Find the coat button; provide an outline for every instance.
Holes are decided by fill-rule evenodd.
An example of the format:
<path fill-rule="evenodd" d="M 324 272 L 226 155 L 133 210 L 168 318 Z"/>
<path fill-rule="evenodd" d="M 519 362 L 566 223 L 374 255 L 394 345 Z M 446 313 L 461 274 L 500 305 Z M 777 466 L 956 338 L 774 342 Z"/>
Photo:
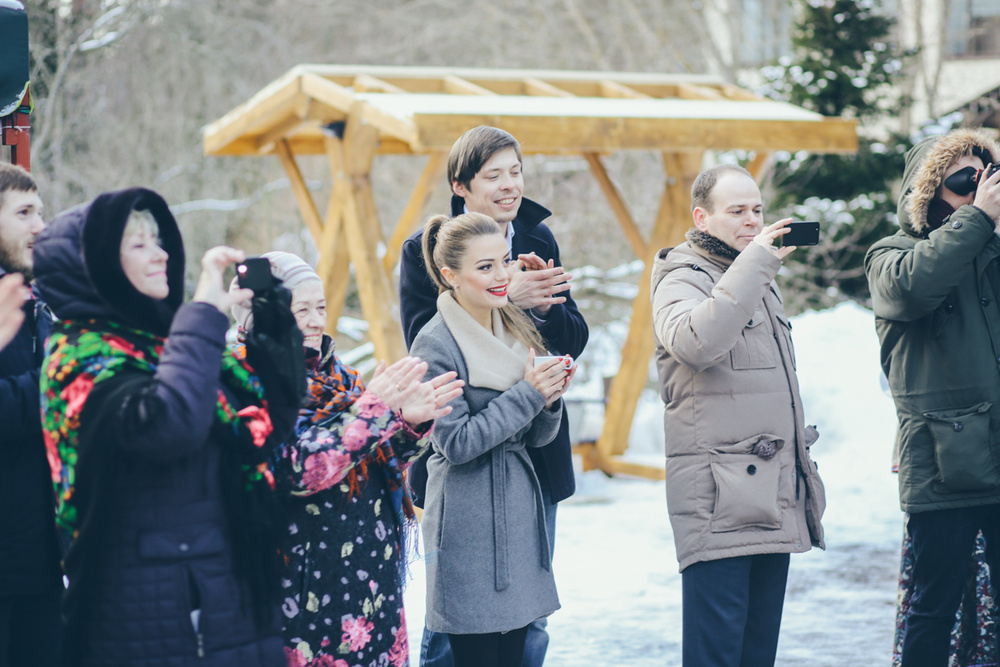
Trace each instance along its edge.
<path fill-rule="evenodd" d="M 754 464 L 750 464 L 747 468 L 747 472 L 749 475 L 753 475 L 757 472 L 757 468 Z"/>
<path fill-rule="evenodd" d="M 983 307 L 987 307 L 988 306 L 990 302 L 989 298 L 986 297 L 982 297 L 980 301 Z"/>
<path fill-rule="evenodd" d="M 956 220 L 952 221 L 951 226 L 954 229 L 958 229 L 962 227 L 962 222 L 959 220 Z"/>
<path fill-rule="evenodd" d="M 964 429 L 964 425 L 960 422 L 954 422 L 953 425 L 953 430 L 956 432 L 960 432 Z"/>
<path fill-rule="evenodd" d="M 178 547 L 181 552 L 185 552 L 189 551 L 190 547 L 188 543 L 185 542 L 181 542 Z"/>
<path fill-rule="evenodd" d="M 949 313 L 953 311 L 954 307 L 954 304 L 948 302 L 945 306 L 945 311 Z"/>

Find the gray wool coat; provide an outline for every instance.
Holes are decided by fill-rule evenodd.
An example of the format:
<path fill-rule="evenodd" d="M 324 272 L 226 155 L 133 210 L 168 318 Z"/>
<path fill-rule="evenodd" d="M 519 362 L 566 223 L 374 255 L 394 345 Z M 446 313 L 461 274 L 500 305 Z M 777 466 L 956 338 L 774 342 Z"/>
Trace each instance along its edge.
<path fill-rule="evenodd" d="M 422 524 L 427 573 L 427 600 L 426 625 L 430 630 L 455 634 L 480 634 L 518 629 L 559 609 L 543 515 L 539 483 L 525 448 L 543 446 L 557 435 L 563 408 L 559 402 L 547 411 L 543 396 L 522 377 L 526 357 L 516 353 L 498 337 L 489 335 L 446 293 L 439 298 L 437 314 L 422 329 L 411 347 L 411 353 L 429 363 L 428 378 L 453 370 L 467 383 L 461 396 L 450 402 L 453 412 L 437 420 L 432 435 L 433 452 L 428 462 L 427 495 Z M 510 386 L 504 392 L 495 387 Z"/>

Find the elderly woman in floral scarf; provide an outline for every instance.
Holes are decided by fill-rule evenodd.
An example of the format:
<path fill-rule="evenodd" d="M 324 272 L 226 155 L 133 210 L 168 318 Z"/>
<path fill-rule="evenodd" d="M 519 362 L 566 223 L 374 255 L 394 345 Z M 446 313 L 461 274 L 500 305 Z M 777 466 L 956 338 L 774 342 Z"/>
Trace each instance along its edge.
<path fill-rule="evenodd" d="M 460 394 L 463 383 L 450 372 L 422 383 L 428 365 L 410 356 L 388 367 L 381 363 L 367 387 L 358 372 L 335 356 L 333 340 L 323 332 L 327 319 L 322 280 L 303 260 L 287 252 L 267 253 L 274 277 L 292 292 L 292 312 L 304 337 L 308 391 L 292 439 L 276 451 L 272 463 L 288 526 L 282 542 L 285 565 L 282 579 L 285 649 L 289 666 L 353 667 L 357 665 L 407 665 L 409 652 L 402 594 L 407 550 L 416 527 L 413 509 L 404 485 L 403 470 L 426 448 L 433 419 L 451 413 L 447 403 Z M 233 313 L 244 333 L 254 325 L 247 309 L 236 306 Z"/>

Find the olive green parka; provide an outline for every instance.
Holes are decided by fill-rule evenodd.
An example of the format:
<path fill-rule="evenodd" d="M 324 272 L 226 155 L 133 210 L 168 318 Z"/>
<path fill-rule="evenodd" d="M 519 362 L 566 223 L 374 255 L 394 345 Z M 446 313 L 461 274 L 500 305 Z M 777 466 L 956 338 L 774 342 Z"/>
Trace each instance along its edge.
<path fill-rule="evenodd" d="M 907 154 L 898 212 L 901 231 L 872 245 L 864 259 L 881 347 L 881 365 L 888 379 L 898 414 L 899 486 L 901 508 L 909 513 L 1000 503 L 1000 261 L 1000 241 L 993 219 L 973 205 L 960 206 L 937 227 L 927 221 L 929 207 L 942 205 L 936 196 L 947 168 L 964 155 L 978 155 L 987 164 L 1000 156 L 1000 146 L 982 131 L 962 130 L 922 141 Z"/>

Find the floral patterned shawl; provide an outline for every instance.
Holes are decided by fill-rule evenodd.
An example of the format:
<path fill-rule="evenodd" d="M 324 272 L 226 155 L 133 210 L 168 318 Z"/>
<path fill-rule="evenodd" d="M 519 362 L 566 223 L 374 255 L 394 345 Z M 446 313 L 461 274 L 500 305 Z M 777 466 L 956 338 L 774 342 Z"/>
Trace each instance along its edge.
<path fill-rule="evenodd" d="M 57 526 L 66 547 L 78 536 L 80 521 L 74 495 L 79 447 L 80 416 L 94 386 L 126 370 L 136 370 L 149 374 L 155 373 L 164 343 L 163 338 L 109 321 L 90 320 L 81 322 L 65 320 L 55 324 L 47 345 L 47 355 L 40 382 L 43 435 L 56 494 Z M 216 406 L 216 420 L 237 430 L 241 424 L 248 428 L 255 448 L 261 448 L 272 429 L 260 381 L 245 361 L 228 352 L 223 358 L 221 376 L 225 385 L 252 404 L 236 413 L 223 392 L 219 390 Z M 248 487 L 266 483 L 273 489 L 273 478 L 266 462 L 253 452 L 246 452 L 242 459 Z"/>

